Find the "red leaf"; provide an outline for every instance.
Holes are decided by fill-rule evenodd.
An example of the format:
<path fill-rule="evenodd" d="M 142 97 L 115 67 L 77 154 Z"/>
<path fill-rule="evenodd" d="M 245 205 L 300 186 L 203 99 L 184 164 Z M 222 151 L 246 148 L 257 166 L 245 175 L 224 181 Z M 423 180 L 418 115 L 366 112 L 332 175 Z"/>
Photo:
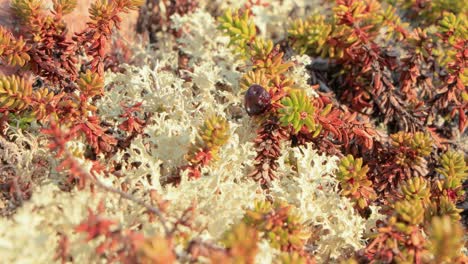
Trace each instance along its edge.
<path fill-rule="evenodd" d="M 462 134 L 463 133 L 465 129 L 467 124 L 467 120 L 466 116 L 465 111 L 462 106 L 458 110 L 459 114 L 459 118 L 458 122 L 459 130 Z"/>

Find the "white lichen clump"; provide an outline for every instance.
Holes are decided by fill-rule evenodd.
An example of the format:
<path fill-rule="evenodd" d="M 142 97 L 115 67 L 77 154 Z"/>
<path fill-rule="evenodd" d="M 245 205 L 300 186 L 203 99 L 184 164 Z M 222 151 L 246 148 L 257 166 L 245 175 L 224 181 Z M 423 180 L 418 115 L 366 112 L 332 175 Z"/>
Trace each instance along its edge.
<path fill-rule="evenodd" d="M 128 192 L 145 202 L 150 203 L 149 192 L 155 189 L 162 199 L 169 202 L 168 217 L 174 219 L 191 206 L 195 207 L 195 223 L 201 230 L 193 230 L 193 235 L 214 242 L 235 223 L 239 221 L 256 199 L 265 200 L 265 194 L 257 183 L 247 176 L 251 170 L 255 153 L 252 140 L 255 136 L 256 126 L 244 112 L 240 119 L 231 112 L 232 108 L 242 109 L 242 92 L 238 84 L 243 73 L 236 69 L 243 63 L 234 56 L 227 46 L 229 40 L 218 31 L 215 17 L 202 8 L 191 14 L 173 17 L 173 24 L 176 29 L 183 29 L 184 34 L 177 40 L 183 51 L 191 57 L 189 64 L 194 70 L 188 74 L 192 81 L 182 80 L 176 67 L 177 52 L 165 49 L 168 43 L 160 43 L 160 50 L 148 51 L 146 58 L 155 58 L 144 66 L 124 66 L 125 73 L 106 73 L 106 94 L 96 103 L 102 120 L 115 125 L 115 136 L 119 135 L 118 125 L 122 120 L 122 103 L 129 106 L 141 102 L 143 112 L 153 113 L 142 135 L 135 137 L 126 151 L 120 151 L 104 164 L 110 169 L 117 164 L 121 167 L 118 178 L 98 177 L 106 184 L 119 189 L 124 183 Z M 163 231 L 159 221 L 150 221 L 142 208 L 113 194 L 102 192 L 91 193 L 89 189 L 68 191 L 60 191 L 60 179 L 66 178 L 66 173 L 56 171 L 57 161 L 47 156 L 48 151 L 45 139 L 17 133 L 16 145 L 0 141 L 3 150 L 0 155 L 16 161 L 9 164 L 18 175 L 28 177 L 36 170 L 33 159 L 45 159 L 46 170 L 33 192 L 32 198 L 24 203 L 11 218 L 0 218 L 0 256 L 2 263 L 53 263 L 61 233 L 70 238 L 70 252 L 75 263 L 97 263 L 94 243 L 82 243 L 86 237 L 75 232 L 74 227 L 88 217 L 88 207 L 94 210 L 100 201 L 105 201 L 105 215 L 127 228 L 133 228 L 139 223 L 139 231 L 146 235 L 153 235 Z M 316 227 L 323 231 L 312 250 L 318 262 L 327 263 L 364 247 L 364 235 L 379 216 L 375 213 L 367 220 L 357 214 L 348 199 L 340 196 L 334 174 L 337 167 L 338 157 L 319 155 L 310 144 L 301 149 L 284 146 L 279 169 L 281 176 L 269 193 L 276 199 L 285 200 L 299 209 L 307 226 Z M 219 158 L 202 170 L 202 177 L 198 180 L 188 180 L 185 174 L 178 186 L 162 186 L 161 182 L 168 178 L 185 162 L 184 157 L 190 144 L 194 142 L 197 128 L 205 118 L 214 113 L 226 117 L 230 126 L 230 139 L 219 151 Z M 260 30 L 263 34 L 278 26 L 278 21 L 287 21 L 288 13 L 297 5 L 304 5 L 310 1 L 282 1 L 281 7 L 254 8 Z M 306 64 L 311 62 L 303 57 L 294 57 L 298 65 L 289 73 L 301 87 L 308 90 Z M 272 263 L 279 253 L 264 240 L 259 243 L 259 252 L 256 258 L 257 263 Z M 89 171 L 90 165 L 82 158 L 83 148 L 79 140 L 69 146 L 84 169 Z M 30 141 L 31 147 L 25 150 L 21 141 Z M 233 1 L 232 9 L 244 1 Z M 140 166 L 132 166 L 137 161 Z"/>

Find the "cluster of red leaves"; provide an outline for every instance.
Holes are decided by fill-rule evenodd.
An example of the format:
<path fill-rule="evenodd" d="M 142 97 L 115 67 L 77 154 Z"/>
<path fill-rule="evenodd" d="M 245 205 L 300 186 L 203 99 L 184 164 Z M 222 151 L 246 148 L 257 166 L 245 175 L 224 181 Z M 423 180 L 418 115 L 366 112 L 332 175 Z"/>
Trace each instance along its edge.
<path fill-rule="evenodd" d="M 213 157 L 210 149 L 206 148 L 208 149 L 202 149 L 196 152 L 193 156 L 190 163 L 186 165 L 181 167 L 181 171 L 183 171 L 187 170 L 188 172 L 188 177 L 191 179 L 199 179 L 201 176 L 201 169 L 207 165 L 209 164 Z"/>
<path fill-rule="evenodd" d="M 117 140 L 111 136 L 105 133 L 104 129 L 99 125 L 99 119 L 95 116 L 90 116 L 85 121 L 75 124 L 71 131 L 77 130 L 82 132 L 86 137 L 87 141 L 91 146 L 97 153 L 102 152 L 109 152 L 112 150 L 112 146 L 117 144 Z"/>
<path fill-rule="evenodd" d="M 76 33 L 73 39 L 77 44 L 78 47 L 82 47 L 86 54 L 92 58 L 85 66 L 87 68 L 102 75 L 104 72 L 104 62 L 105 56 L 108 50 L 108 43 L 112 34 L 112 30 L 115 28 L 119 29 L 119 26 L 122 20 L 119 16 L 123 13 L 127 13 L 131 10 L 135 10 L 139 7 L 134 5 L 131 0 L 118 0 L 110 3 L 104 2 L 101 3 L 97 2 L 90 8 L 90 17 L 92 21 L 87 24 L 87 29 L 80 33 Z"/>
<path fill-rule="evenodd" d="M 87 234 L 86 243 L 99 237 L 103 237 L 103 241 L 96 247 L 96 253 L 101 256 L 105 257 L 110 263 L 117 261 L 121 263 L 137 263 L 138 257 L 138 249 L 144 241 L 143 235 L 134 231 L 117 227 L 117 222 L 104 218 L 100 215 L 105 212 L 102 200 L 97 209 L 97 213 L 95 213 L 89 209 L 88 212 L 88 218 L 76 227 L 75 231 L 79 233 L 83 233 Z M 62 263 L 66 260 L 62 258 Z M 59 255 L 67 255 L 63 253 Z"/>
<path fill-rule="evenodd" d="M 298 145 L 303 145 L 308 142 L 313 142 L 320 152 L 324 152 L 333 155 L 343 156 L 343 153 L 356 155 L 360 155 L 367 153 L 375 147 L 375 144 L 379 142 L 381 135 L 371 124 L 368 117 L 360 115 L 356 112 L 351 112 L 344 106 L 333 102 L 330 94 L 320 94 L 319 97 L 314 99 L 313 103 L 317 110 L 314 117 L 316 123 L 321 125 L 322 129 L 319 135 L 315 137 L 307 131 L 301 130 L 299 134 L 290 136 L 293 142 L 293 146 Z M 330 111 L 323 116 L 322 111 L 328 104 L 333 104 Z"/>
<path fill-rule="evenodd" d="M 29 52 L 31 59 L 31 70 L 36 74 L 45 78 L 52 84 L 59 85 L 65 88 L 73 88 L 73 82 L 78 78 L 78 72 L 75 67 L 79 60 L 76 55 L 77 49 L 77 45 L 66 37 L 67 33 L 66 26 L 63 20 L 63 11 L 60 5 L 54 5 L 54 9 L 50 15 L 46 15 L 39 7 L 31 12 L 30 16 L 21 29 L 27 41 L 31 48 Z"/>
<path fill-rule="evenodd" d="M 201 177 L 201 169 L 206 166 L 213 160 L 218 158 L 217 154 L 220 148 L 226 143 L 230 136 L 229 123 L 225 118 L 215 115 L 206 119 L 203 124 L 198 129 L 197 136 L 194 143 L 191 144 L 188 151 L 185 156 L 187 164 L 178 168 L 177 174 L 169 179 L 169 182 L 175 183 L 179 183 L 181 178 L 181 173 L 188 171 L 188 179 L 197 179 Z"/>
<path fill-rule="evenodd" d="M 403 146 L 399 147 L 387 146 L 383 149 L 381 145 L 379 148 L 374 149 L 374 157 L 367 157 L 368 164 L 371 168 L 369 176 L 373 181 L 373 188 L 380 192 L 390 193 L 394 193 L 398 190 L 398 186 L 405 180 L 413 177 L 422 176 L 426 176 L 428 173 L 427 165 L 428 161 L 409 146 Z M 407 163 L 402 163 L 401 160 L 403 156 L 407 161 Z"/>
<path fill-rule="evenodd" d="M 132 106 L 126 106 L 122 103 L 121 105 L 124 110 L 124 113 L 119 116 L 120 117 L 125 119 L 118 127 L 118 128 L 131 134 L 138 133 L 142 133 L 143 129 L 145 125 L 145 121 L 137 117 L 137 113 L 141 111 L 141 107 L 142 103 L 140 102 L 141 103 L 137 103 Z"/>
<path fill-rule="evenodd" d="M 192 240 L 186 231 L 198 229 L 194 225 L 195 209 L 194 205 L 190 206 L 182 212 L 183 213 L 171 223 L 171 229 L 164 228 L 165 233 L 150 237 L 143 236 L 140 232 L 120 227 L 118 222 L 108 219 L 102 216 L 105 212 L 104 204 L 102 200 L 98 206 L 96 212 L 88 208 L 88 217 L 75 227 L 75 232 L 87 234 L 86 242 L 97 240 L 101 241 L 95 250 L 97 254 L 111 263 L 117 262 L 122 263 L 175 263 L 176 257 L 173 240 L 177 237 L 177 239 L 187 239 L 189 245 L 186 251 L 191 252 L 191 247 L 200 244 L 208 245 L 211 247 L 216 247 L 205 242 L 201 242 L 196 239 Z M 56 259 L 61 259 L 63 264 L 70 257 L 69 250 L 69 243 L 66 235 L 62 235 L 57 250 Z M 151 200 L 156 203 L 160 210 L 165 213 L 168 205 L 168 201 L 163 201 L 155 191 L 151 191 L 150 196 Z M 149 210 L 150 221 L 156 216 Z M 161 223 L 165 223 L 163 219 L 160 219 Z"/>
<path fill-rule="evenodd" d="M 385 124 L 393 125 L 393 130 L 416 131 L 425 131 L 433 126 L 431 119 L 437 115 L 445 115 L 448 109 L 453 117 L 458 114 L 458 128 L 462 133 L 466 127 L 466 117 L 467 107 L 461 95 L 466 89 L 461 78 L 466 65 L 466 40 L 461 40 L 452 46 L 456 52 L 455 61 L 449 62 L 445 73 L 435 61 L 433 51 L 433 45 L 426 32 L 417 27 L 412 33 L 400 26 L 396 28 L 402 36 L 402 43 L 406 53 L 402 59 L 398 57 L 399 52 L 392 47 L 383 47 L 377 43 L 376 32 L 376 25 L 363 21 L 365 17 L 370 17 L 373 9 L 374 1 L 364 2 L 363 14 L 356 15 L 353 8 L 359 1 L 343 1 L 336 2 L 344 11 L 336 13 L 338 18 L 337 26 L 345 26 L 349 35 L 329 41 L 328 45 L 344 50 L 344 56 L 337 59 L 337 63 L 345 70 L 345 75 L 341 84 L 343 88 L 340 96 L 341 100 L 357 111 L 372 109 L 377 116 L 382 116 Z M 439 34 L 441 41 L 447 44 L 451 31 L 444 34 Z M 394 78 L 395 74 L 399 79 Z"/>
<path fill-rule="evenodd" d="M 413 87 L 420 84 L 425 86 L 423 87 L 428 88 L 432 85 L 431 78 L 423 78 L 423 76 L 420 67 L 423 63 L 431 64 L 435 63 L 421 53 L 410 52 L 406 57 L 401 59 L 403 65 L 406 65 L 406 69 L 402 70 L 399 81 L 400 83 L 400 88 L 406 99 L 411 102 L 418 102 L 418 97 L 416 91 Z M 407 49 L 412 49 L 417 48 L 424 51 L 425 53 L 430 54 L 432 53 L 432 49 L 430 45 L 428 45 L 428 37 L 426 33 L 420 30 L 415 29 L 413 32 L 405 34 L 405 38 L 411 39 L 413 45 L 409 45 L 409 42 L 405 45 Z M 431 90 L 427 89 L 429 91 Z"/>
<path fill-rule="evenodd" d="M 39 4 L 27 4 L 28 10 L 23 10 L 21 0 L 13 10 L 22 20 L 21 35 L 17 42 L 24 37 L 26 44 L 24 50 L 30 58 L 29 64 L 24 65 L 26 72 L 20 71 L 23 75 L 29 74 L 28 69 L 38 76 L 32 92 L 19 90 L 21 96 L 28 106 L 24 109 L 1 109 L 2 121 L 11 113 L 19 115 L 30 110 L 34 117 L 46 125 L 51 119 L 69 128 L 72 133 L 79 132 L 83 134 L 95 153 L 106 152 L 111 152 L 118 141 L 107 133 L 99 119 L 92 101 L 103 93 L 103 85 L 104 64 L 113 28 L 119 28 L 121 20 L 120 15 L 136 9 L 140 1 L 124 0 L 108 2 L 96 1 L 89 10 L 91 21 L 87 23 L 87 27 L 84 31 L 76 33 L 71 39 L 67 34 L 67 26 L 63 20 L 63 16 L 71 12 L 74 7 L 70 2 L 54 1 L 53 9 L 49 11 Z M 131 134 L 141 132 L 143 121 L 130 115 L 126 113 L 121 117 L 127 117 L 127 121 L 122 124 Z M 137 105 L 132 109 L 127 111 L 136 111 Z M 25 82 L 26 89 L 31 84 Z M 81 93 L 76 93 L 77 88 Z"/>
<path fill-rule="evenodd" d="M 353 11 L 353 7 L 356 1 L 336 1 L 338 6 L 347 7 L 346 11 L 338 13 L 338 20 L 337 25 L 347 26 L 351 35 L 341 39 L 336 39 L 334 46 L 344 49 L 344 57 L 337 61 L 347 69 L 342 85 L 345 88 L 341 95 L 341 99 L 349 104 L 352 109 L 359 111 L 369 108 L 376 110 L 384 116 L 384 123 L 394 122 L 399 129 L 410 130 L 420 130 L 422 125 L 422 121 L 418 115 L 419 110 L 417 105 L 413 107 L 404 98 L 403 94 L 394 84 L 391 74 L 392 71 L 395 71 L 398 65 L 396 58 L 388 55 L 388 51 L 377 44 L 374 39 L 376 38 L 375 32 L 371 31 L 374 25 L 363 25 L 362 20 L 364 16 L 357 16 Z M 371 3 L 369 5 L 365 12 L 372 12 Z M 349 42 L 348 39 L 353 39 L 353 42 Z"/>
<path fill-rule="evenodd" d="M 456 52 L 455 56 L 456 60 L 448 63 L 447 68 L 447 74 L 442 79 L 442 86 L 437 89 L 437 96 L 434 105 L 439 109 L 449 109 L 452 119 L 458 112 L 458 126 L 461 133 L 463 133 L 467 126 L 467 118 L 468 100 L 462 98 L 463 93 L 467 94 L 468 92 L 467 88 L 464 84 L 462 79 L 463 73 L 468 63 L 468 39 L 457 41 L 453 46 Z M 448 42 L 449 33 L 447 33 L 442 36 L 443 41 Z"/>
<path fill-rule="evenodd" d="M 48 147 L 52 151 L 56 151 L 56 158 L 63 158 L 63 159 L 56 169 L 59 171 L 68 171 L 69 176 L 67 183 L 72 184 L 77 183 L 78 189 L 82 189 L 85 188 L 86 184 L 90 179 L 91 175 L 85 172 L 82 168 L 72 156 L 68 152 L 67 146 L 67 142 L 69 142 L 77 136 L 77 129 L 69 131 L 68 133 L 64 133 L 57 124 L 51 123 L 49 128 L 42 129 L 42 134 L 49 136 L 50 141 Z"/>
<path fill-rule="evenodd" d="M 412 256 L 410 261 L 413 263 L 420 264 L 422 263 L 422 256 L 425 251 L 425 240 L 421 231 L 421 229 L 416 226 L 412 227 L 410 232 L 404 233 L 400 231 L 392 225 L 389 225 L 378 228 L 378 235 L 366 248 L 365 255 L 368 259 L 381 261 L 384 263 L 391 263 L 401 261 L 405 259 L 408 260 L 408 256 Z M 405 247 L 405 252 L 400 251 L 399 247 Z"/>
<path fill-rule="evenodd" d="M 277 178 L 277 173 L 278 163 L 277 161 L 281 154 L 281 147 L 280 145 L 281 141 L 288 138 L 288 131 L 284 128 L 280 126 L 279 122 L 274 119 L 270 119 L 265 121 L 257 131 L 257 136 L 254 140 L 255 145 L 254 147 L 257 153 L 254 163 L 255 169 L 248 175 L 264 186 L 269 186 L 272 181 Z"/>
<path fill-rule="evenodd" d="M 346 108 L 342 109 L 335 107 L 325 116 L 316 114 L 316 119 L 323 129 L 321 136 L 325 138 L 332 133 L 332 138 L 342 144 L 345 150 L 350 150 L 350 147 L 354 149 L 353 153 L 356 153 L 360 148 L 360 153 L 367 151 L 373 148 L 374 142 L 379 139 L 378 134 L 374 127 L 370 124 L 365 116 L 360 116 L 355 112 L 349 112 Z M 323 109 L 324 105 L 331 103 L 330 98 L 321 95 L 315 102 L 319 109 Z"/>

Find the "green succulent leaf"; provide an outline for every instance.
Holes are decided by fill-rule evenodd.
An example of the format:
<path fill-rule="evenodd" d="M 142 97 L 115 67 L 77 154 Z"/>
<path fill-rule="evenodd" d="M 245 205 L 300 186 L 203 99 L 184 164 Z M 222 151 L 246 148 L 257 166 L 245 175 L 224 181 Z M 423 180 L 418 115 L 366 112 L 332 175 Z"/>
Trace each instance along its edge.
<path fill-rule="evenodd" d="M 279 109 L 279 113 L 280 121 L 282 126 L 287 126 L 292 125 L 294 132 L 297 133 L 305 126 L 312 133 L 316 132 L 318 128 L 315 122 L 315 109 L 312 104 L 311 99 L 307 96 L 305 92 L 301 90 L 302 91 L 293 91 L 287 96 L 281 100 L 283 107 Z"/>

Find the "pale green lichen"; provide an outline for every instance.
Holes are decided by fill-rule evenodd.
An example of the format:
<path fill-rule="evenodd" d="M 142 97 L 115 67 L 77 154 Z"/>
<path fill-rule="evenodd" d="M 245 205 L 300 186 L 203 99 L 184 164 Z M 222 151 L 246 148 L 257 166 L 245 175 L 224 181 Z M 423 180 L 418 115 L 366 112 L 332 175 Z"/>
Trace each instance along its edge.
<path fill-rule="evenodd" d="M 349 199 L 340 196 L 338 188 L 338 181 L 332 175 L 337 168 L 338 164 L 338 157 L 319 155 L 309 143 L 302 151 L 298 149 L 289 149 L 292 157 L 280 159 L 280 167 L 285 168 L 289 168 L 289 177 L 282 178 L 281 181 L 274 182 L 272 190 L 275 195 L 284 199 L 298 208 L 307 223 L 311 226 L 320 226 L 322 230 L 327 230 L 326 234 L 321 235 L 316 243 L 316 255 L 319 262 L 325 262 L 329 259 L 335 259 L 339 257 L 353 252 L 363 247 L 365 239 L 363 235 L 369 231 L 370 223 L 375 223 L 375 218 L 379 218 L 378 213 L 373 213 L 371 217 L 367 220 L 358 215 L 353 209 L 353 205 Z M 295 167 L 296 173 L 291 167 Z"/>

